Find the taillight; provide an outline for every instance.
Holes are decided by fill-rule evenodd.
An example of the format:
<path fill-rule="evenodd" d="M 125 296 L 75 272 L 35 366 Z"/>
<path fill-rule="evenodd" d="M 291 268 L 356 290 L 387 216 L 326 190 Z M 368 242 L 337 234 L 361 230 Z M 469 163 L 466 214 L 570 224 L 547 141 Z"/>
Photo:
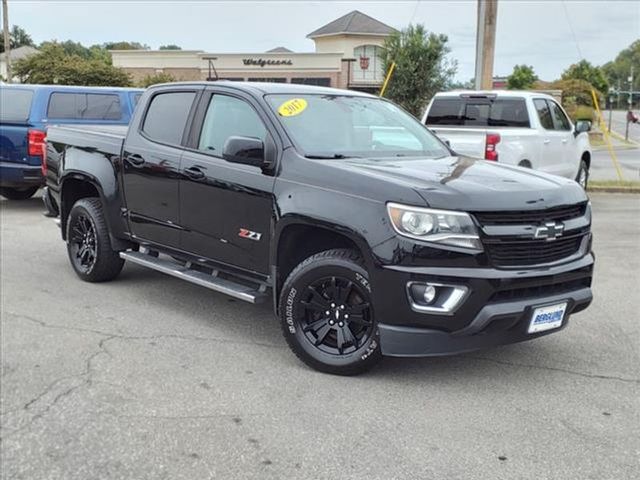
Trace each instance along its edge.
<path fill-rule="evenodd" d="M 487 133 L 485 141 L 485 160 L 498 161 L 498 157 L 497 146 L 501 139 L 500 135 L 496 133 Z"/>
<path fill-rule="evenodd" d="M 43 175 L 46 175 L 47 170 L 46 161 L 46 133 L 40 130 L 30 129 L 28 132 L 28 155 L 42 158 L 41 159 L 41 167 Z"/>

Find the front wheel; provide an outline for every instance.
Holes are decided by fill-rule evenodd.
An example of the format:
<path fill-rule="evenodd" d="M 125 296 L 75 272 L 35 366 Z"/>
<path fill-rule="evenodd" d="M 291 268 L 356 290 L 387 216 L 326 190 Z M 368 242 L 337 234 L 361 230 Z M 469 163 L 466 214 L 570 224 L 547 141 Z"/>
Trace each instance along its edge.
<path fill-rule="evenodd" d="M 18 188 L 0 187 L 0 194 L 9 200 L 26 200 L 30 198 L 38 191 L 39 187 L 35 186 L 36 187 Z"/>
<path fill-rule="evenodd" d="M 306 259 L 293 270 L 285 282 L 280 297 L 279 308 L 284 336 L 292 351 L 306 364 L 320 371 L 340 375 L 355 375 L 367 371 L 382 359 L 377 325 L 374 315 L 368 274 L 358 253 L 348 249 L 333 249 L 316 254 Z"/>
<path fill-rule="evenodd" d="M 120 258 L 118 252 L 112 250 L 107 225 L 103 215 L 101 201 L 97 198 L 84 198 L 79 200 L 73 205 L 67 221 L 67 247 L 69 259 L 76 274 L 83 280 L 89 282 L 101 282 L 110 280 L 116 277 L 123 268 L 124 260 Z"/>
<path fill-rule="evenodd" d="M 576 178 L 576 182 L 580 184 L 582 188 L 586 190 L 588 182 L 589 172 L 586 162 L 583 160 L 581 160 L 579 169 Z"/>

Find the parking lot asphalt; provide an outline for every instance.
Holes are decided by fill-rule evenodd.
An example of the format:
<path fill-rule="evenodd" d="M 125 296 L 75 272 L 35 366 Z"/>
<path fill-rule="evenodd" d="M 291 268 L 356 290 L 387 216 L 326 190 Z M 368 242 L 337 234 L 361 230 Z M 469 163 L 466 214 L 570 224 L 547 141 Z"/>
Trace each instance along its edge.
<path fill-rule="evenodd" d="M 609 151 L 600 149 L 600 150 L 593 151 L 590 172 L 590 180 L 618 180 L 618 174 Z M 615 151 L 614 154 L 618 162 L 623 179 L 629 181 L 640 181 L 640 148 L 634 148 L 632 149 L 620 149 Z"/>
<path fill-rule="evenodd" d="M 83 284 L 70 269 L 57 226 L 43 215 L 40 200 L 12 203 L 0 199 L 1 225 L 2 368 L 1 387 L 1 463 L 3 479 L 350 479 L 638 479 L 640 463 L 640 195 L 593 195 L 596 266 L 593 306 L 572 318 L 566 330 L 534 341 L 455 357 L 431 359 L 387 359 L 375 370 L 361 377 L 343 378 L 318 373 L 305 367 L 288 350 L 269 306 L 252 306 L 134 265 L 127 265 L 119 279 L 107 284 Z"/>

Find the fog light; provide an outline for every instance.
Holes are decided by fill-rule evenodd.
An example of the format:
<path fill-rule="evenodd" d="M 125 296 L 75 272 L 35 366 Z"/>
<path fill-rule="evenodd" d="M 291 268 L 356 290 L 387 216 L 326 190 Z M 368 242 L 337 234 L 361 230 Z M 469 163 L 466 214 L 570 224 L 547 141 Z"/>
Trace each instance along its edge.
<path fill-rule="evenodd" d="M 467 286 L 427 282 L 407 282 L 407 294 L 412 310 L 422 313 L 429 313 L 445 315 L 452 315 L 465 299 L 470 290 Z"/>
<path fill-rule="evenodd" d="M 426 304 L 430 304 L 433 302 L 436 297 L 437 290 L 435 289 L 437 288 L 432 285 L 427 285 L 424 291 L 423 296 L 424 300 Z"/>

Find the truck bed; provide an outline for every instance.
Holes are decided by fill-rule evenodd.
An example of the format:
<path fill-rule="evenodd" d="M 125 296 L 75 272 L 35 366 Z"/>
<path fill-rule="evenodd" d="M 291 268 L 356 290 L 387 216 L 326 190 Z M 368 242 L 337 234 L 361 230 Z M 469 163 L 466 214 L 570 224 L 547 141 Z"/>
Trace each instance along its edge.
<path fill-rule="evenodd" d="M 53 126 L 49 127 L 47 131 L 47 141 L 54 143 L 59 143 L 74 147 L 98 149 L 101 152 L 108 154 L 119 155 L 129 126 L 123 125 L 75 125 Z"/>

